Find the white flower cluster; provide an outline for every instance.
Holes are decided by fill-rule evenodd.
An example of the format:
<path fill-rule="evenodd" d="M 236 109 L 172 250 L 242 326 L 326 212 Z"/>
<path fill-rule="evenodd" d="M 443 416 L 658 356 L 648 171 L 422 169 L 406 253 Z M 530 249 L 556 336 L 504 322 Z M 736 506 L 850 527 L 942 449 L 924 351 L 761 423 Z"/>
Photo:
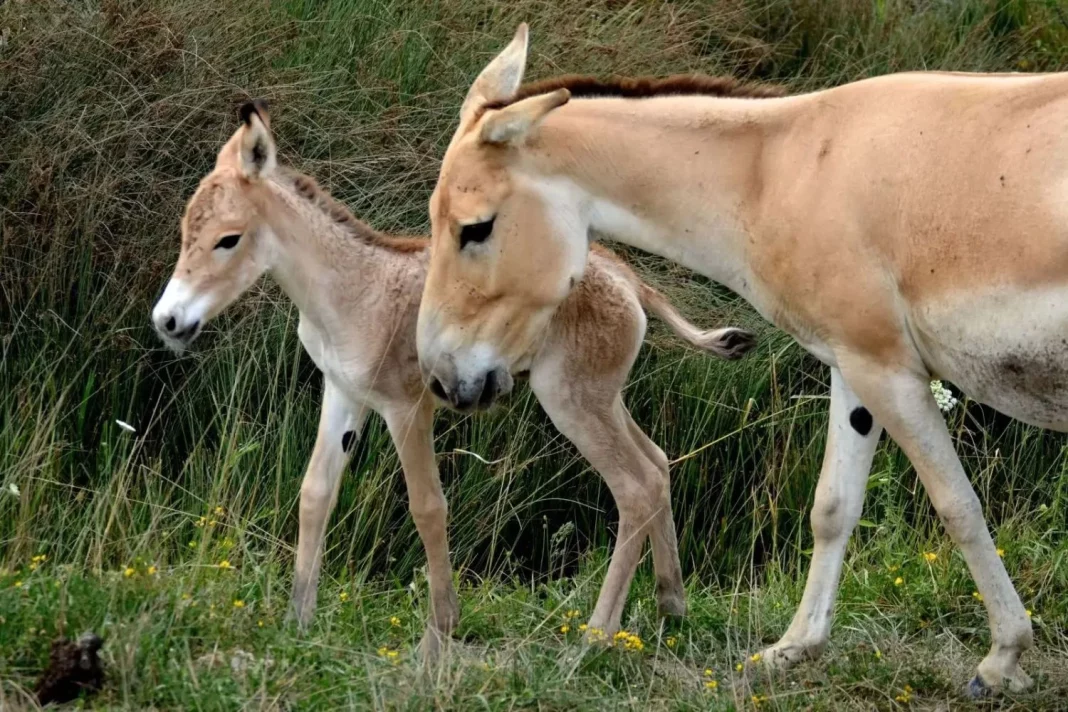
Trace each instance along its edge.
<path fill-rule="evenodd" d="M 951 411 L 959 402 L 949 389 L 945 387 L 940 380 L 935 380 L 930 382 L 930 388 L 933 395 L 940 410 L 945 413 Z"/>

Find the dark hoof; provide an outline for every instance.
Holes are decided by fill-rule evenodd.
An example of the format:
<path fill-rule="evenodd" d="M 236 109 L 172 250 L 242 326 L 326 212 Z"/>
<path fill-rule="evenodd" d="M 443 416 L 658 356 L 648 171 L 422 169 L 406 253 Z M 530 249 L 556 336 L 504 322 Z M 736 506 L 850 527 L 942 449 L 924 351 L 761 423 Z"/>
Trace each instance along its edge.
<path fill-rule="evenodd" d="M 987 699 L 993 696 L 993 689 L 985 683 L 978 674 L 970 680 L 966 687 L 966 695 L 972 699 Z"/>

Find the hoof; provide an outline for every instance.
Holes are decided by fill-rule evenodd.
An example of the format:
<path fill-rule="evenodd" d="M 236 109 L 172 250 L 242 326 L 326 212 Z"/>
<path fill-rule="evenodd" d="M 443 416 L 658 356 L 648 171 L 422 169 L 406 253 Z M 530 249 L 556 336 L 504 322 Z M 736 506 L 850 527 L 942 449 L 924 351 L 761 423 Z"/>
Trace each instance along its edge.
<path fill-rule="evenodd" d="M 432 627 L 427 627 L 421 640 L 418 646 L 418 650 L 419 656 L 424 665 L 428 667 L 435 666 L 441 661 L 448 646 L 448 642 L 445 635 Z"/>
<path fill-rule="evenodd" d="M 975 700 L 991 698 L 994 694 L 994 690 L 982 680 L 978 674 L 967 683 L 965 690 L 965 695 L 970 698 Z"/>
<path fill-rule="evenodd" d="M 685 616 L 687 609 L 684 597 L 677 594 L 665 594 L 658 597 L 657 606 L 658 615 L 662 618 L 680 618 Z"/>
<path fill-rule="evenodd" d="M 780 641 L 779 643 L 766 649 L 760 653 L 760 661 L 766 668 L 774 670 L 787 670 L 804 661 L 817 658 L 822 651 L 822 646 L 813 646 L 790 642 Z"/>

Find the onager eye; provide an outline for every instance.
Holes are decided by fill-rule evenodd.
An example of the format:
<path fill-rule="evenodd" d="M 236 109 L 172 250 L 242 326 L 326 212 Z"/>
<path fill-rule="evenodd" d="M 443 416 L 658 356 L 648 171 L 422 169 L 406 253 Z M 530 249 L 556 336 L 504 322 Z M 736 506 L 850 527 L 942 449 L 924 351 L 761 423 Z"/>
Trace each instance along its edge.
<path fill-rule="evenodd" d="M 466 245 L 470 243 L 481 243 L 490 237 L 493 229 L 495 217 L 486 221 L 478 223 L 462 226 L 460 236 L 460 249 L 463 250 Z"/>
<path fill-rule="evenodd" d="M 241 234 L 230 234 L 232 235 L 227 235 L 220 238 L 214 247 L 214 249 L 232 249 L 237 245 L 241 237 Z"/>

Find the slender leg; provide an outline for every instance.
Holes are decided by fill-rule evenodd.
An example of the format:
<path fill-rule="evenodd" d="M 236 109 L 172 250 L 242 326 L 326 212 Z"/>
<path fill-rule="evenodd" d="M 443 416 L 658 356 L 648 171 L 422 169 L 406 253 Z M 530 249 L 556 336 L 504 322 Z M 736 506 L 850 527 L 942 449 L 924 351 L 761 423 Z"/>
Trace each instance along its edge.
<path fill-rule="evenodd" d="M 838 368 L 831 368 L 830 420 L 824 458 L 811 515 L 814 544 L 812 560 L 801 603 L 786 633 L 778 643 L 763 652 L 764 662 L 774 667 L 787 667 L 803 659 L 818 657 L 828 643 L 841 570 L 848 541 L 861 515 L 867 479 L 881 431 L 845 382 Z"/>
<path fill-rule="evenodd" d="M 978 666 L 978 674 L 969 685 L 969 693 L 980 696 L 1005 687 L 1015 691 L 1027 688 L 1032 683 L 1019 664 L 1019 657 L 1034 643 L 1031 624 L 1004 567 L 985 523 L 981 505 L 954 450 L 952 440 L 929 388 L 927 378 L 908 371 L 892 370 L 865 362 L 842 362 L 841 367 L 845 378 L 910 459 L 948 533 L 961 549 L 988 612 L 992 641 L 991 650 Z"/>
<path fill-rule="evenodd" d="M 359 436 L 366 414 L 364 408 L 353 410 L 340 392 L 329 380 L 325 380 L 317 438 L 301 488 L 299 511 L 300 520 L 293 593 L 290 613 L 304 629 L 314 615 L 324 536 L 327 523 L 335 504 L 340 477 L 349 459 L 349 453 Z"/>
<path fill-rule="evenodd" d="M 585 383 L 579 379 L 561 379 L 558 374 L 531 371 L 531 384 L 542 405 L 559 431 L 571 440 L 582 454 L 600 474 L 610 488 L 619 512 L 619 522 L 615 547 L 589 626 L 610 635 L 618 629 L 628 590 L 639 560 L 646 537 L 652 532 L 660 510 L 668 495 L 665 475 L 631 436 L 628 424 L 629 418 L 618 391 L 609 394 L 598 390 L 595 383 Z"/>
<path fill-rule="evenodd" d="M 650 535 L 656 581 L 658 612 L 661 616 L 684 616 L 686 611 L 685 594 L 676 533 L 671 506 L 669 464 L 665 454 L 638 426 L 625 408 L 624 413 L 630 435 L 658 470 L 663 481 L 659 505 Z"/>
<path fill-rule="evenodd" d="M 410 511 L 427 555 L 431 610 L 427 628 L 421 644 L 424 659 L 429 662 L 435 661 L 445 640 L 450 636 L 459 619 L 459 606 L 452 580 L 452 570 L 449 557 L 447 531 L 447 503 L 442 490 L 433 447 L 433 405 L 429 403 L 407 403 L 383 412 L 390 433 L 398 452 L 408 490 Z"/>

